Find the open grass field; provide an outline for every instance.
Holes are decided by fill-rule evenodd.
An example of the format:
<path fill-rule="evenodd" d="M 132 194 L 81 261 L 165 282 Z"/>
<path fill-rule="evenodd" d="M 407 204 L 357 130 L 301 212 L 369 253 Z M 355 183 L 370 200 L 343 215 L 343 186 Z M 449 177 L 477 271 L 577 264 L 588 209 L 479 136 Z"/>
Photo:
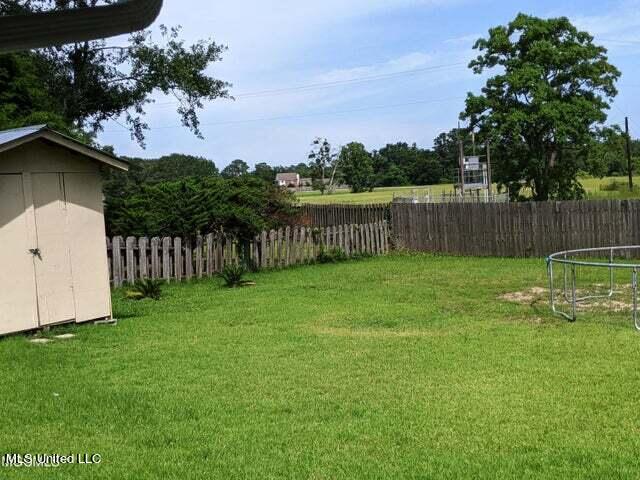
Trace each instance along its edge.
<path fill-rule="evenodd" d="M 392 201 L 395 195 L 400 196 L 405 195 L 410 196 L 413 192 L 423 195 L 430 192 L 433 196 L 443 193 L 453 193 L 453 184 L 441 184 L 430 186 L 392 187 L 384 188 L 377 188 L 372 192 L 353 194 L 346 190 L 340 190 L 331 195 L 322 195 L 318 192 L 303 192 L 296 195 L 300 203 L 323 204 L 355 204 L 388 203 Z M 622 191 L 603 191 L 602 187 L 614 182 L 625 183 L 629 180 L 625 177 L 607 177 L 602 179 L 592 178 L 586 178 L 581 180 L 589 199 L 617 199 L 640 198 L 640 189 L 634 192 Z M 640 183 L 640 178 L 635 178 L 636 184 Z"/>
<path fill-rule="evenodd" d="M 131 302 L 114 295 L 118 326 L 74 326 L 56 330 L 76 333 L 75 339 L 34 346 L 23 335 L 0 340 L 0 406 L 0 451 L 28 453 L 101 453 L 101 465 L 26 469 L 0 468 L 0 479 L 164 479 L 307 478 L 311 479 L 398 478 L 559 478 L 637 478 L 640 471 L 640 411 L 638 407 L 640 340 L 627 314 L 584 313 L 573 325 L 548 314 L 544 298 L 527 306 L 499 299 L 504 294 L 546 284 L 543 260 L 505 260 L 396 255 L 351 263 L 315 266 L 255 274 L 256 287 L 230 290 L 213 281 L 168 286 L 163 301 Z"/>

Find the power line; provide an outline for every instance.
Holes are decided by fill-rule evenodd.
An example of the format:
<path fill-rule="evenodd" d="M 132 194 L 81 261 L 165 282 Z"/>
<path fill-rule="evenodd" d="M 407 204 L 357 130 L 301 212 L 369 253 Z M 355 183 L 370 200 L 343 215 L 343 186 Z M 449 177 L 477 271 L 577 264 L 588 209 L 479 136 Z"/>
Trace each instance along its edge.
<path fill-rule="evenodd" d="M 419 100 L 409 102 L 392 104 L 371 106 L 339 111 L 325 112 L 318 112 L 306 114 L 300 114 L 271 117 L 264 117 L 260 118 L 218 122 L 203 123 L 199 125 L 200 127 L 217 126 L 231 125 L 282 120 L 306 118 L 310 117 L 339 115 L 372 110 L 376 110 L 392 108 L 397 108 L 406 106 L 421 105 L 433 103 L 440 103 L 452 101 L 464 100 L 464 97 L 449 97 L 451 98 Z M 168 125 L 166 126 L 151 127 L 149 131 L 183 128 L 183 125 Z M 125 133 L 119 130 L 107 130 L 103 133 Z"/>
<path fill-rule="evenodd" d="M 415 69 L 363 77 L 312 84 L 286 88 L 260 91 L 251 93 L 239 94 L 236 98 L 243 98 L 285 93 L 295 91 L 323 88 L 346 85 L 356 83 L 362 83 L 372 81 L 383 80 L 408 75 L 413 75 L 426 72 L 458 67 L 466 64 L 462 62 L 434 66 Z"/>
<path fill-rule="evenodd" d="M 456 68 L 462 66 L 466 66 L 465 62 L 458 62 L 456 63 L 438 65 L 383 74 L 374 75 L 342 80 L 301 85 L 268 90 L 241 93 L 235 96 L 236 99 L 254 98 L 283 95 L 293 92 L 303 92 L 315 90 L 370 82 L 391 79 L 404 76 L 413 75 L 417 75 L 423 73 Z M 166 102 L 162 103 L 155 103 L 154 106 L 161 106 L 176 105 L 180 102 Z"/>
<path fill-rule="evenodd" d="M 634 45 L 640 45 L 640 40 L 630 40 L 614 39 L 600 38 L 597 40 L 601 41 L 613 43 L 623 44 Z"/>

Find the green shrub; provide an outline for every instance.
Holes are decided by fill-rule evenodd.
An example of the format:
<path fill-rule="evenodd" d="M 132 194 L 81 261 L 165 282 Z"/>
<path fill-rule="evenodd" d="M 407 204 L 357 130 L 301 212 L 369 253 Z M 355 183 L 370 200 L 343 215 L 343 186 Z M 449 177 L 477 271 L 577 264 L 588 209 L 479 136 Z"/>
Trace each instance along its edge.
<path fill-rule="evenodd" d="M 163 280 L 143 279 L 137 281 L 131 289 L 127 291 L 125 295 L 127 299 L 138 300 L 146 299 L 161 300 Z"/>
<path fill-rule="evenodd" d="M 251 281 L 247 280 L 243 278 L 247 272 L 247 268 L 243 265 L 239 264 L 226 265 L 219 275 L 224 281 L 226 287 L 233 288 L 254 285 L 255 283 Z"/>
<path fill-rule="evenodd" d="M 317 263 L 323 264 L 343 262 L 349 259 L 345 252 L 340 248 L 336 247 L 329 249 L 322 247 L 316 259 Z"/>

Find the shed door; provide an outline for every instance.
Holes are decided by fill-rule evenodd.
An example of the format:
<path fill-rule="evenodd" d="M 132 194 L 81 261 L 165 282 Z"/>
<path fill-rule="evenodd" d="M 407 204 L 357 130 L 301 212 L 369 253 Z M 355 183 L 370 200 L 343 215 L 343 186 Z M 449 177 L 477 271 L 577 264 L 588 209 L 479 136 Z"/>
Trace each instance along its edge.
<path fill-rule="evenodd" d="M 80 240 L 68 236 L 66 204 L 64 192 L 64 178 L 62 174 L 53 173 L 32 174 L 33 196 L 35 209 L 36 227 L 39 256 L 34 257 L 39 313 L 41 326 L 49 325 L 71 321 L 75 319 L 75 306 L 72 281 L 69 242 Z"/>
<path fill-rule="evenodd" d="M 15 332 L 33 329 L 38 327 L 38 314 L 37 310 L 33 260 L 32 255 L 28 252 L 29 240 L 22 175 L 0 175 L 0 335 Z"/>
<path fill-rule="evenodd" d="M 71 246 L 71 261 L 73 277 L 73 288 L 75 300 L 76 322 L 82 322 L 111 316 L 111 298 L 107 252 L 105 239 L 106 237 L 103 212 L 102 186 L 99 174 L 95 173 L 65 173 L 64 178 L 69 232 L 73 242 Z"/>

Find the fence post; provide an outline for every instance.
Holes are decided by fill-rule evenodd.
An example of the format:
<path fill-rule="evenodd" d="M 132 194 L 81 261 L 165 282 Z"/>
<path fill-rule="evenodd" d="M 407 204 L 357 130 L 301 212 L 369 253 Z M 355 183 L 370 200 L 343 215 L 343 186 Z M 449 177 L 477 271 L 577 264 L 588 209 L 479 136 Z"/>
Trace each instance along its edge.
<path fill-rule="evenodd" d="M 206 268 L 207 276 L 210 277 L 216 272 L 215 266 L 214 255 L 214 237 L 213 233 L 206 234 Z"/>
<path fill-rule="evenodd" d="M 175 277 L 177 282 L 181 282 L 183 274 L 182 245 L 182 239 L 177 236 L 174 240 L 174 265 Z"/>
<path fill-rule="evenodd" d="M 268 250 L 267 237 L 267 233 L 268 232 L 264 231 L 261 234 L 261 266 L 263 269 L 267 268 L 268 264 Z"/>
<path fill-rule="evenodd" d="M 170 252 L 171 250 L 171 237 L 164 237 L 162 240 L 162 274 L 164 279 L 169 283 L 172 277 L 172 269 Z"/>
<path fill-rule="evenodd" d="M 193 254 L 191 240 L 190 238 L 186 238 L 184 242 L 185 254 L 185 276 L 188 281 L 193 278 Z"/>
<path fill-rule="evenodd" d="M 159 279 L 161 275 L 161 267 L 159 254 L 160 240 L 158 237 L 153 237 L 151 240 L 151 278 L 155 279 Z"/>
<path fill-rule="evenodd" d="M 121 287 L 123 283 L 123 273 L 121 267 L 121 259 L 122 237 L 118 236 L 113 238 L 112 245 L 112 269 L 114 282 L 114 286 L 117 288 Z"/>
<path fill-rule="evenodd" d="M 306 230 L 304 226 L 303 225 L 300 229 L 300 234 L 299 251 L 298 253 L 299 263 L 304 263 L 306 258 L 305 246 L 306 234 Z"/>
<path fill-rule="evenodd" d="M 291 230 L 290 226 L 286 226 L 285 231 L 285 248 L 286 252 L 285 259 L 285 265 L 287 268 L 290 264 L 291 258 Z"/>
<path fill-rule="evenodd" d="M 145 279 L 149 277 L 149 264 L 147 252 L 149 242 L 147 237 L 142 237 L 138 240 L 139 266 L 140 279 Z"/>
<path fill-rule="evenodd" d="M 196 240 L 196 274 L 198 279 L 201 279 L 203 276 L 203 239 L 202 235 L 198 234 Z"/>
<path fill-rule="evenodd" d="M 277 243 L 276 247 L 277 249 L 276 262 L 276 266 L 277 268 L 281 268 L 283 264 L 283 231 L 281 227 L 280 227 L 277 232 Z"/>
<path fill-rule="evenodd" d="M 292 265 L 298 265 L 298 248 L 299 230 L 299 226 L 294 226 L 292 234 L 292 243 L 290 249 L 290 261 Z"/>
<path fill-rule="evenodd" d="M 135 251 L 136 241 L 135 237 L 127 237 L 126 242 L 126 277 L 127 283 L 131 285 L 135 283 L 136 279 L 136 266 Z"/>

